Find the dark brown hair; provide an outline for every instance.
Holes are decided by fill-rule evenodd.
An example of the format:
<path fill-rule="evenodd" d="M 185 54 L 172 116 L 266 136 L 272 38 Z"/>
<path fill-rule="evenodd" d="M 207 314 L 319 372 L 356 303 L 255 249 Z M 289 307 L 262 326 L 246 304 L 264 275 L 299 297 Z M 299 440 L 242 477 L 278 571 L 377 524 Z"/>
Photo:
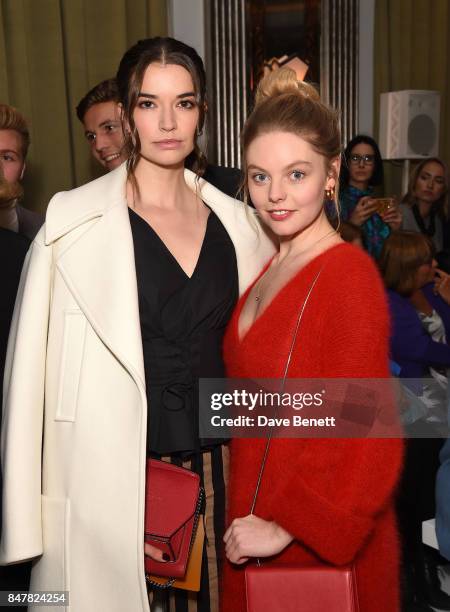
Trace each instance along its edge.
<path fill-rule="evenodd" d="M 448 168 L 444 161 L 437 157 L 433 157 L 422 160 L 416 165 L 410 174 L 407 193 L 402 198 L 401 202 L 411 206 L 417 202 L 417 200 L 414 194 L 417 180 L 424 167 L 429 163 L 433 162 L 441 165 L 444 171 L 445 189 L 442 195 L 433 205 L 438 214 L 445 219 L 449 219 L 448 200 L 448 194 L 450 178 Z"/>
<path fill-rule="evenodd" d="M 114 78 L 110 78 L 99 83 L 88 92 L 80 101 L 76 108 L 77 117 L 82 122 L 87 111 L 94 105 L 111 101 L 118 103 L 119 101 L 119 94 L 116 81 Z"/>
<path fill-rule="evenodd" d="M 331 162 L 341 155 L 341 140 L 339 124 L 339 115 L 336 111 L 322 102 L 316 90 L 312 85 L 302 82 L 298 82 L 295 72 L 288 68 L 282 68 L 268 74 L 259 84 L 256 95 L 255 106 L 247 120 L 242 133 L 241 139 L 243 154 L 243 163 L 245 187 L 248 194 L 247 181 L 246 153 L 251 142 L 261 134 L 279 131 L 296 134 L 308 142 L 317 153 L 324 157 L 328 166 L 327 170 L 331 173 Z M 338 194 L 338 176 L 335 176 L 336 182 L 336 192 L 335 203 L 337 208 Z"/>
<path fill-rule="evenodd" d="M 384 243 L 379 261 L 378 263 L 387 288 L 391 289 L 404 296 L 408 296 L 412 294 L 416 288 L 416 282 L 417 272 L 420 266 L 427 263 L 431 263 L 434 256 L 434 247 L 432 241 L 421 233 L 409 231 L 397 231 L 391 233 Z"/>
<path fill-rule="evenodd" d="M 340 186 L 343 188 L 348 186 L 350 179 L 349 164 L 353 149 L 359 144 L 363 143 L 369 145 L 374 150 L 374 162 L 373 171 L 369 181 L 369 185 L 374 186 L 383 185 L 384 179 L 384 173 L 382 157 L 378 146 L 376 142 L 371 136 L 360 134 L 351 139 L 344 150 L 343 161 L 340 174 Z"/>
<path fill-rule="evenodd" d="M 0 130 L 13 130 L 20 134 L 22 141 L 22 154 L 24 160 L 27 154 L 30 141 L 30 137 L 27 123 L 23 115 L 14 107 L 4 104 L 0 104 Z"/>
<path fill-rule="evenodd" d="M 123 118 L 129 127 L 129 132 L 125 136 L 125 146 L 128 153 L 127 168 L 129 178 L 137 189 L 134 173 L 140 155 L 141 145 L 134 121 L 133 116 L 146 69 L 152 63 L 158 63 L 181 66 L 188 71 L 192 79 L 199 112 L 199 120 L 197 128 L 197 134 L 194 140 L 194 150 L 185 161 L 185 165 L 193 170 L 199 177 L 203 174 L 206 167 L 206 158 L 198 145 L 197 138 L 204 126 L 206 109 L 206 76 L 204 66 L 201 58 L 193 48 L 180 41 L 167 37 L 156 37 L 139 41 L 125 53 L 120 63 L 116 78 L 118 86 L 120 101 L 123 106 Z"/>

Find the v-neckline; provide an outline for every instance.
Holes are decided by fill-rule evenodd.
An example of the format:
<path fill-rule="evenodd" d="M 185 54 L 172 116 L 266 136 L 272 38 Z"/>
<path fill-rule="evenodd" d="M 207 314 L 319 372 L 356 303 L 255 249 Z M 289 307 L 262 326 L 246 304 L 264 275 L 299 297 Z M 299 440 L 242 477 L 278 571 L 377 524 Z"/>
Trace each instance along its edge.
<path fill-rule="evenodd" d="M 199 265 L 206 241 L 210 218 L 213 216 L 213 212 L 210 208 L 206 223 L 205 230 L 196 262 L 191 275 L 188 274 L 175 256 L 158 233 L 146 219 L 130 207 L 128 207 L 131 212 L 143 222 L 151 231 L 163 248 L 164 250 L 173 261 L 188 281 L 192 280 L 195 275 Z"/>
<path fill-rule="evenodd" d="M 291 277 L 280 289 L 274 296 L 264 309 L 253 321 L 242 335 L 239 325 L 242 311 L 252 289 L 267 270 L 271 264 L 273 257 L 271 259 L 262 270 L 258 276 L 242 296 L 240 302 L 236 308 L 235 325 L 235 333 L 238 344 L 242 344 L 247 339 L 249 335 L 265 316 L 280 295 L 290 287 L 300 274 L 306 271 L 312 264 L 316 262 L 326 254 L 338 247 L 346 246 L 345 242 L 341 242 L 324 251 L 311 260 L 302 268 Z"/>

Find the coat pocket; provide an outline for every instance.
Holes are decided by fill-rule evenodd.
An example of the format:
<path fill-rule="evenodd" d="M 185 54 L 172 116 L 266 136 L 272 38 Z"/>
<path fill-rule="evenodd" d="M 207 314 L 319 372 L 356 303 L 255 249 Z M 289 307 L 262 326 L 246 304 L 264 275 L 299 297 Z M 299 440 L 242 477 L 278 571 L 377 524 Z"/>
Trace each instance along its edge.
<path fill-rule="evenodd" d="M 83 358 L 86 329 L 86 319 L 83 313 L 77 309 L 67 309 L 64 314 L 64 326 L 59 386 L 57 408 L 54 420 L 74 422 L 76 418 L 76 410 L 78 399 L 78 395 Z"/>
<path fill-rule="evenodd" d="M 30 591 L 69 591 L 69 569 L 68 564 L 69 552 L 68 537 L 69 529 L 68 525 L 70 517 L 70 501 L 65 499 L 42 496 L 42 515 L 43 555 L 33 563 L 30 585 Z M 69 610 L 68 606 L 58 607 L 58 610 Z M 41 610 L 52 610 L 55 608 L 45 607 Z"/>

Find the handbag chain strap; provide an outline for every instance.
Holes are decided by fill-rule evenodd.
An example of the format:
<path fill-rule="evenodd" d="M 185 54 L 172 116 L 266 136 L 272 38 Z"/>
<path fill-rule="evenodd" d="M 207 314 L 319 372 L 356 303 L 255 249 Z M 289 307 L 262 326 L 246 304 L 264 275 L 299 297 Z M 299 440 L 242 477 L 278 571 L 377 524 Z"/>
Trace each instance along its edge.
<path fill-rule="evenodd" d="M 294 348 L 303 314 L 312 292 L 323 269 L 323 265 L 317 273 L 309 289 L 298 315 L 285 367 L 280 389 L 280 393 L 284 393 L 285 384 Z M 273 437 L 273 431 L 275 426 L 273 425 L 270 429 L 265 448 L 256 486 L 252 504 L 250 514 L 254 514 L 254 512 L 266 462 L 272 437 Z M 276 416 L 276 408 L 275 406 L 274 416 Z M 258 566 L 259 564 L 259 558 L 258 560 Z"/>
<path fill-rule="evenodd" d="M 204 488 L 200 485 L 199 491 L 199 495 L 197 500 L 196 507 L 194 515 L 194 521 L 190 545 L 189 547 L 188 558 L 191 554 L 198 527 L 200 516 L 204 502 L 206 498 L 206 494 Z M 168 589 L 176 582 L 177 578 L 168 578 L 166 582 L 162 583 L 154 581 L 148 573 L 145 574 L 147 584 L 155 588 L 162 589 Z"/>

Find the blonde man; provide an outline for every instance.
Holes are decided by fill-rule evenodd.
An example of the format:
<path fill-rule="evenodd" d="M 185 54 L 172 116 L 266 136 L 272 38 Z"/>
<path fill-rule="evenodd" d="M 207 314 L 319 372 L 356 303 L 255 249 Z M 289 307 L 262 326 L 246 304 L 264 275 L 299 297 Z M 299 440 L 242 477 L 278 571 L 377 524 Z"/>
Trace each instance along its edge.
<path fill-rule="evenodd" d="M 25 208 L 18 203 L 23 193 L 21 183 L 26 167 L 26 157 L 30 141 L 29 131 L 25 118 L 16 108 L 5 104 L 0 104 L 0 226 L 25 236 L 32 240 L 43 223 L 43 217 L 39 214 Z"/>

